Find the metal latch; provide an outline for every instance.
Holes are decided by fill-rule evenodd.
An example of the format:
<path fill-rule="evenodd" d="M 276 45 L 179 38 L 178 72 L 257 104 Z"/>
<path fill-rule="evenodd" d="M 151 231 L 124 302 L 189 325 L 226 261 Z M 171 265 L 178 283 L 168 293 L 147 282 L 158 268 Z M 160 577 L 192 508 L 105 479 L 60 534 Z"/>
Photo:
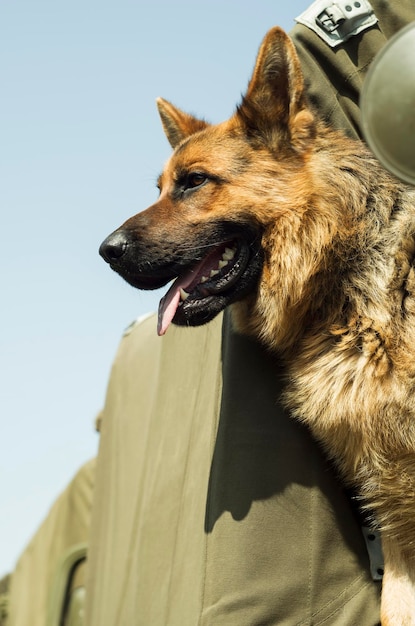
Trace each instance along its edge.
<path fill-rule="evenodd" d="M 375 581 L 382 581 L 384 570 L 384 564 L 382 547 L 380 533 L 372 528 L 366 526 L 362 526 L 362 530 L 368 553 L 372 578 Z"/>

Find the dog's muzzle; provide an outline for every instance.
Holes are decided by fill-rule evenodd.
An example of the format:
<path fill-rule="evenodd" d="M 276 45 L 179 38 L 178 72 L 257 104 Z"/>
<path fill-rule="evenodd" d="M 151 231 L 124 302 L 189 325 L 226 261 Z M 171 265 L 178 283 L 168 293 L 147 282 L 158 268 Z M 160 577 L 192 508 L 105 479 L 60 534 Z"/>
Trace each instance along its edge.
<path fill-rule="evenodd" d="M 177 241 L 169 238 L 168 233 L 155 239 L 142 231 L 139 238 L 133 229 L 120 228 L 108 236 L 102 243 L 99 249 L 100 254 L 110 267 L 134 287 L 145 290 L 159 289 L 172 281 L 170 288 L 160 302 L 158 331 L 160 335 L 165 333 L 170 323 L 188 326 L 197 326 L 208 322 L 227 306 L 243 298 L 255 289 L 260 279 L 264 260 L 259 231 L 245 226 L 239 227 L 232 222 L 216 222 L 208 229 L 201 230 L 201 234 L 193 239 L 193 244 L 189 245 L 186 233 Z"/>

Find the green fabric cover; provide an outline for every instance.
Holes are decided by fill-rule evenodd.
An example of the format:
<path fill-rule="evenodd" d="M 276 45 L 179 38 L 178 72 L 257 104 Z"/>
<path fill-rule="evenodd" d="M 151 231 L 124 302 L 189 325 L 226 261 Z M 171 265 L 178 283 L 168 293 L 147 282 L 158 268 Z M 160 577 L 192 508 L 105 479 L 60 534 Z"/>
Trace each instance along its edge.
<path fill-rule="evenodd" d="M 253 341 L 233 333 L 225 323 L 225 339 L 221 350 L 221 318 L 200 329 L 170 328 L 165 338 L 157 338 L 155 316 L 135 325 L 122 340 L 111 374 L 102 426 L 89 557 L 87 608 L 87 626 L 211 626 L 252 626 L 256 624 L 356 624 L 346 616 L 360 615 L 360 626 L 377 624 L 378 586 L 370 580 L 366 551 L 361 533 L 344 492 L 306 430 L 282 411 L 277 401 L 280 388 L 278 364 Z M 223 396 L 221 400 L 223 357 Z"/>

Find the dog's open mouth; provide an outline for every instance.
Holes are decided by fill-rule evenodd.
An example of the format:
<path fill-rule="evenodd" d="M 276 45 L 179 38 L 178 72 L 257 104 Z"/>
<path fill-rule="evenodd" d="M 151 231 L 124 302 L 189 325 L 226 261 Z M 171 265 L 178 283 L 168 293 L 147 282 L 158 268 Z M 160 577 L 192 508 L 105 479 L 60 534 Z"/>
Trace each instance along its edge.
<path fill-rule="evenodd" d="M 195 266 L 186 271 L 177 278 L 159 304 L 158 321 L 158 334 L 163 336 L 172 321 L 179 325 L 199 325 L 210 320 L 232 300 L 237 284 L 246 272 L 251 256 L 252 251 L 247 243 L 242 240 L 233 240 L 222 244 L 217 247 Z"/>
<path fill-rule="evenodd" d="M 205 230 L 199 238 L 194 237 L 192 247 L 185 236 L 181 242 L 169 241 L 167 236 L 165 242 L 154 241 L 149 237 L 136 238 L 129 229 L 119 229 L 107 237 L 101 245 L 100 253 L 113 269 L 135 288 L 149 290 L 161 288 L 169 282 L 174 281 L 170 288 L 159 304 L 158 321 L 158 334 L 163 336 L 171 323 L 183 326 L 198 326 L 209 322 L 229 305 L 245 297 L 256 289 L 261 276 L 264 258 L 261 243 L 261 234 L 258 228 L 250 228 L 245 224 L 239 227 L 226 223 L 214 223 L 209 231 Z"/>

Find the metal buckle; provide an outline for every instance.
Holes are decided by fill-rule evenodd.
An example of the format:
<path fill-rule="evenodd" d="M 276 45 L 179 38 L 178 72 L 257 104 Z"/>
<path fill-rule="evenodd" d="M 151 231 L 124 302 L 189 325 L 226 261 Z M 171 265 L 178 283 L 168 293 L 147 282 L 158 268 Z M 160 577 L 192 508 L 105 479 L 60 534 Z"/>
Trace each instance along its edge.
<path fill-rule="evenodd" d="M 321 13 L 316 16 L 316 23 L 328 33 L 331 33 L 339 28 L 343 23 L 348 22 L 351 30 L 357 23 L 374 12 L 368 0 L 335 0 L 332 4 L 324 9 Z"/>
<path fill-rule="evenodd" d="M 328 33 L 332 33 L 333 31 L 337 30 L 338 26 L 347 19 L 340 7 L 334 4 L 322 11 L 315 19 L 316 23 L 324 30 Z"/>
<path fill-rule="evenodd" d="M 369 0 L 315 0 L 301 15 L 296 18 L 297 22 L 306 26 L 312 30 L 327 43 L 333 48 L 345 42 L 350 38 L 375 25 L 377 21 L 377 19 Z"/>

